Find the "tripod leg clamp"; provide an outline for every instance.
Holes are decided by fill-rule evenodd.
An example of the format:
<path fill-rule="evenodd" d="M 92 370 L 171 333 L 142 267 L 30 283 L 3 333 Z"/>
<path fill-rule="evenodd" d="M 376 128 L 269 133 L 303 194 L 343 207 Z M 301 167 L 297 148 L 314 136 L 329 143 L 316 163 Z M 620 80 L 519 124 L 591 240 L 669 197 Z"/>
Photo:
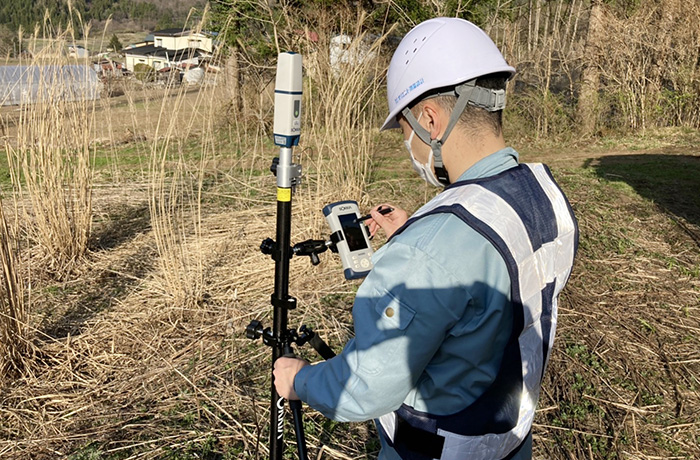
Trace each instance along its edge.
<path fill-rule="evenodd" d="M 286 299 L 277 299 L 274 294 L 271 297 L 271 303 L 273 307 L 286 309 L 288 310 L 295 309 L 297 304 L 297 299 L 288 295 Z"/>

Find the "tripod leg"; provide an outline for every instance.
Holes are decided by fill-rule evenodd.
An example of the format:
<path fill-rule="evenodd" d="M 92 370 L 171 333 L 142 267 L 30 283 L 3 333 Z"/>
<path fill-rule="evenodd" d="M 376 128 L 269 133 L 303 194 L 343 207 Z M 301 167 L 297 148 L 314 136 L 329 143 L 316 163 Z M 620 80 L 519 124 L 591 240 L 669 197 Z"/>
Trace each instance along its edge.
<path fill-rule="evenodd" d="M 298 400 L 290 400 L 289 403 L 293 415 L 293 419 L 296 436 L 298 451 L 298 456 L 299 460 L 307 460 L 308 456 L 305 437 L 303 424 L 302 403 Z"/>
<path fill-rule="evenodd" d="M 303 423 L 302 402 L 299 400 L 289 400 L 289 405 L 292 412 L 298 451 L 298 460 L 307 460 L 308 456 Z M 290 343 L 286 343 L 283 348 L 283 357 L 293 358 L 295 357 Z"/>
<path fill-rule="evenodd" d="M 319 354 L 324 360 L 328 360 L 336 356 L 332 349 L 314 332 L 310 341 L 309 342 L 312 346 Z"/>

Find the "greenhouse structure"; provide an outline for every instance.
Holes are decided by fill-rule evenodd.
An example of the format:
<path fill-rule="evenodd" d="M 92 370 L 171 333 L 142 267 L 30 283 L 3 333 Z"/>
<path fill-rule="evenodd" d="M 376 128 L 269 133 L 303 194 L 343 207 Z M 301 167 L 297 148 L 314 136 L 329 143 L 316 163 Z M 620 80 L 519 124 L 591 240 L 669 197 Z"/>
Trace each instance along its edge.
<path fill-rule="evenodd" d="M 96 72 L 92 68 L 82 65 L 49 65 L 43 66 L 34 65 L 30 66 L 0 66 L 0 106 L 28 104 L 42 102 L 89 100 L 98 99 L 100 95 L 102 84 Z"/>

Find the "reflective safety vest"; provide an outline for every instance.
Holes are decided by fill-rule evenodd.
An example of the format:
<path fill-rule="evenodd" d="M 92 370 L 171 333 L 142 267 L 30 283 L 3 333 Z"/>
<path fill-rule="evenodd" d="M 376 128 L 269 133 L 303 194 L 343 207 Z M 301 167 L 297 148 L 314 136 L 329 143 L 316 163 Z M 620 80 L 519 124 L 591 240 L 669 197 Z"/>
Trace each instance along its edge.
<path fill-rule="evenodd" d="M 578 228 L 571 207 L 546 166 L 539 164 L 521 164 L 496 176 L 453 184 L 416 212 L 394 236 L 417 220 L 435 213 L 453 213 L 491 242 L 505 261 L 511 280 L 511 303 L 513 310 L 513 328 L 496 378 L 483 394 L 467 407 L 452 415 L 436 415 L 418 411 L 405 404 L 398 410 L 378 419 L 382 433 L 403 459 L 478 460 L 492 460 L 510 458 L 528 437 L 534 417 L 542 379 L 555 335 L 557 312 L 557 298 L 569 278 L 578 242 Z"/>

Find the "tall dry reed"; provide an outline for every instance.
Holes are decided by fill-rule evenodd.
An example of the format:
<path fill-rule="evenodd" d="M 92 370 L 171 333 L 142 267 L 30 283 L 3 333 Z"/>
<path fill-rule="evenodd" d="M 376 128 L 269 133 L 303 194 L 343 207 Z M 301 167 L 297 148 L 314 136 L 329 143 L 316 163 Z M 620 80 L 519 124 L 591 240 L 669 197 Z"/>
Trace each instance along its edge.
<path fill-rule="evenodd" d="M 383 101 L 382 85 L 387 64 L 386 57 L 381 52 L 387 33 L 377 36 L 363 31 L 367 16 L 361 12 L 357 17 L 344 19 L 335 31 L 337 37 L 346 37 L 348 42 L 343 44 L 343 51 L 336 63 L 331 61 L 331 48 L 332 30 L 326 30 L 321 33 L 314 52 L 307 48 L 302 50 L 307 58 L 306 114 L 305 119 L 308 128 L 306 142 L 315 152 L 319 170 L 325 172 L 319 177 L 318 194 L 332 190 L 357 199 L 362 198 L 369 178 L 371 159 L 374 152 L 375 142 L 374 136 L 383 120 Z"/>
<path fill-rule="evenodd" d="M 8 224 L 3 208 L 2 200 L 0 200 L 0 261 L 2 265 L 2 283 L 0 287 L 0 380 L 16 377 L 26 371 L 32 347 L 30 339 L 29 314 L 30 304 L 26 295 L 25 280 L 22 272 L 23 266 L 21 257 L 19 253 L 19 238 L 17 234 L 17 221 L 14 226 Z"/>
<path fill-rule="evenodd" d="M 216 120 L 215 102 L 217 98 L 218 74 L 205 74 L 203 80 L 191 87 L 186 83 L 179 84 L 177 79 L 170 79 L 165 85 L 166 96 L 162 100 L 154 135 L 151 145 L 149 204 L 151 223 L 159 255 L 158 263 L 162 277 L 160 285 L 173 305 L 183 308 L 193 308 L 203 300 L 205 285 L 204 271 L 207 264 L 201 249 L 202 197 L 207 163 L 211 161 L 215 152 Z M 206 10 L 203 19 L 192 28 L 199 33 L 206 22 Z M 219 56 L 215 55 L 212 60 L 217 63 Z M 194 90 L 195 98 L 188 96 Z"/>
<path fill-rule="evenodd" d="M 42 33 L 38 27 L 29 43 L 33 58 L 20 60 L 22 76 L 26 88 L 30 88 L 29 94 L 20 101 L 16 138 L 6 141 L 11 176 L 16 198 L 22 200 L 25 221 L 33 223 L 28 228 L 29 237 L 41 248 L 46 261 L 46 268 L 57 278 L 65 278 L 87 251 L 92 224 L 92 164 L 94 151 L 92 147 L 95 107 L 95 98 L 99 96 L 99 85 L 87 59 L 70 58 L 65 55 L 68 43 L 76 43 L 76 31 L 70 27 L 64 32 L 49 33 L 50 27 L 47 23 Z M 89 27 L 82 29 L 83 37 L 89 36 Z"/>
<path fill-rule="evenodd" d="M 646 0 L 632 4 L 596 3 L 601 12 L 595 18 L 600 33 L 590 34 L 592 4 L 583 0 L 558 0 L 550 2 L 531 0 L 527 2 L 506 2 L 491 10 L 482 25 L 499 46 L 508 60 L 518 71 L 509 88 L 510 103 L 507 115 L 518 133 L 525 137 L 571 136 L 584 121 L 593 124 L 596 132 L 616 132 L 666 126 L 700 127 L 700 63 L 697 44 L 700 39 L 696 25 L 700 19 L 700 9 L 697 2 L 661 1 Z M 577 114 L 582 98 L 592 94 L 594 100 L 591 120 L 581 120 Z M 592 80 L 587 88 L 583 80 L 588 74 Z"/>
<path fill-rule="evenodd" d="M 279 50 L 302 53 L 304 72 L 304 91 L 302 103 L 302 128 L 299 146 L 295 148 L 295 159 L 303 168 L 302 186 L 298 187 L 295 201 L 304 212 L 296 214 L 295 222 L 306 234 L 326 231 L 320 209 L 330 202 L 342 199 L 355 199 L 365 206 L 369 204 L 366 191 L 371 172 L 372 158 L 375 153 L 378 129 L 383 120 L 385 104 L 383 86 L 388 59 L 385 42 L 391 29 L 374 35 L 367 32 L 369 16 L 361 10 L 316 11 L 313 18 L 300 15 L 290 7 L 282 7 L 277 10 L 277 20 L 264 20 L 276 25 L 273 33 Z M 274 88 L 275 62 L 262 67 L 243 51 L 236 56 L 235 69 L 245 76 L 249 87 L 243 89 L 242 108 L 233 117 L 241 145 L 251 146 L 246 153 L 258 161 L 269 164 L 277 149 L 269 147 L 274 109 L 273 92 Z M 344 48 L 336 63 L 331 57 L 331 47 Z M 275 180 L 270 177 L 267 183 L 271 191 Z M 251 124 L 249 114 L 256 114 Z M 344 40 L 342 44 L 332 42 L 339 39 Z"/>
<path fill-rule="evenodd" d="M 600 115 L 610 117 L 634 130 L 665 126 L 700 127 L 700 31 L 697 26 L 700 21 L 700 4 L 696 2 L 684 2 L 677 0 L 660 2 L 645 1 L 629 15 L 624 15 L 609 6 L 605 11 L 607 46 L 594 58 L 602 71 L 603 82 L 606 92 L 605 102 L 609 108 L 603 107 Z"/>
<path fill-rule="evenodd" d="M 516 68 L 517 73 L 509 86 L 509 107 L 506 113 L 508 129 L 523 137 L 544 137 L 565 135 L 572 132 L 574 124 L 575 96 L 581 70 L 585 31 L 587 16 L 587 8 L 583 0 L 560 0 L 552 2 L 533 0 L 528 2 L 504 3 L 490 13 L 481 25 L 502 51 L 507 61 Z"/>

